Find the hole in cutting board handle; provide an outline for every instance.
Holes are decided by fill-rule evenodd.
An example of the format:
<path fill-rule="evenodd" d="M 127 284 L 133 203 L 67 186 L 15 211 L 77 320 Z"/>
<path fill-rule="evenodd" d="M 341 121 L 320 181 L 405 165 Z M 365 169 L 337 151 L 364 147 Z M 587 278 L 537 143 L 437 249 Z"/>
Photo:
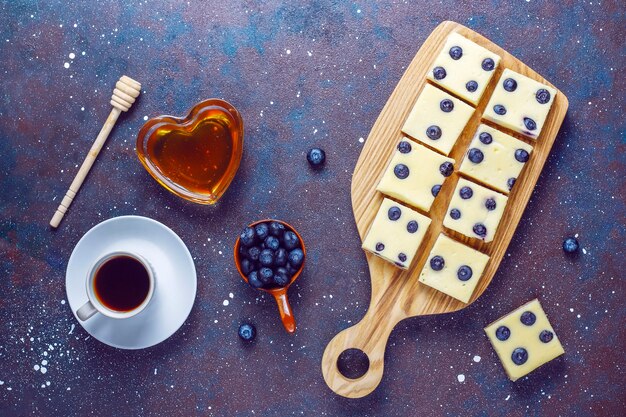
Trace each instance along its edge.
<path fill-rule="evenodd" d="M 343 376 L 349 379 L 357 379 L 368 373 L 370 362 L 368 356 L 361 349 L 351 348 L 343 351 L 337 358 L 337 368 Z"/>

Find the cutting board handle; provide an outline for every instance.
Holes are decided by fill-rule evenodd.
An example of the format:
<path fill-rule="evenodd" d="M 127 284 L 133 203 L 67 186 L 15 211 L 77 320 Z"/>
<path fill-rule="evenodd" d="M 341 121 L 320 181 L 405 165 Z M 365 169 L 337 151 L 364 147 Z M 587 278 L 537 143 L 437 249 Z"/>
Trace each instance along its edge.
<path fill-rule="evenodd" d="M 350 398 L 358 398 L 366 396 L 376 388 L 382 379 L 384 367 L 384 355 L 388 337 L 400 318 L 396 313 L 390 317 L 379 317 L 379 314 L 370 314 L 374 309 L 370 308 L 361 321 L 355 325 L 340 332 L 332 339 L 325 349 L 322 361 L 322 372 L 326 383 L 337 394 Z M 369 362 L 369 368 L 365 374 L 355 379 L 348 378 L 339 371 L 337 363 L 339 357 L 346 349 L 358 349 L 367 355 Z"/>

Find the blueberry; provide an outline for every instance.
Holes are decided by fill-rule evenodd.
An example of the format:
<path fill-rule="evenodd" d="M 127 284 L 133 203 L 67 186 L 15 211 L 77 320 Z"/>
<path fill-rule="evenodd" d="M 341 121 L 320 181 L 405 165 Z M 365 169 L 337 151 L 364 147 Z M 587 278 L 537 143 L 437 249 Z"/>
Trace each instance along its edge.
<path fill-rule="evenodd" d="M 488 211 L 491 211 L 495 210 L 497 206 L 496 203 L 495 199 L 491 198 L 488 198 L 485 202 L 485 206 Z"/>
<path fill-rule="evenodd" d="M 394 168 L 394 173 L 397 178 L 402 179 L 406 179 L 409 175 L 410 172 L 408 167 L 406 165 L 402 164 L 397 164 Z"/>
<path fill-rule="evenodd" d="M 573 253 L 577 252 L 579 248 L 579 244 L 578 240 L 574 237 L 567 237 L 563 242 L 563 246 L 562 244 L 563 250 L 567 253 Z"/>
<path fill-rule="evenodd" d="M 268 236 L 265 240 L 264 242 L 267 249 L 278 250 L 280 243 L 279 238 L 278 238 L 274 236 Z"/>
<path fill-rule="evenodd" d="M 291 277 L 297 272 L 299 268 L 297 268 L 293 267 L 290 263 L 287 263 L 285 268 L 286 268 L 288 276 Z"/>
<path fill-rule="evenodd" d="M 270 267 L 274 265 L 274 257 L 275 259 L 274 251 L 271 249 L 266 249 L 262 250 L 259 256 L 259 261 L 261 265 L 266 267 Z"/>
<path fill-rule="evenodd" d="M 407 258 L 406 254 L 402 253 L 400 253 L 398 254 L 398 258 L 402 263 L 406 262 Z"/>
<path fill-rule="evenodd" d="M 241 324 L 238 330 L 238 334 L 239 336 L 242 340 L 247 342 L 251 341 L 255 338 L 256 334 L 256 330 L 254 326 L 252 324 L 244 323 L 245 324 Z"/>
<path fill-rule="evenodd" d="M 459 194 L 462 199 L 470 199 L 473 195 L 473 190 L 468 186 L 464 186 L 460 189 Z"/>
<path fill-rule="evenodd" d="M 482 62 L 481 66 L 483 70 L 487 71 L 491 71 L 493 70 L 495 66 L 495 62 L 490 58 L 485 58 Z"/>
<path fill-rule="evenodd" d="M 240 262 L 240 266 L 242 273 L 246 276 L 252 271 L 253 267 L 252 263 L 247 259 L 242 259 Z"/>
<path fill-rule="evenodd" d="M 286 268 L 280 267 L 275 270 L 276 271 L 273 276 L 273 282 L 279 287 L 284 287 L 289 284 L 290 280 L 290 277 L 288 273 Z"/>
<path fill-rule="evenodd" d="M 261 223 L 255 226 L 255 231 L 257 238 L 261 241 L 263 241 L 269 234 L 269 226 L 265 223 Z"/>
<path fill-rule="evenodd" d="M 285 248 L 280 248 L 275 252 L 274 257 L 274 265 L 280 267 L 280 266 L 284 266 L 287 262 L 287 252 Z"/>
<path fill-rule="evenodd" d="M 389 208 L 388 213 L 388 218 L 393 221 L 395 221 L 399 219 L 401 215 L 401 211 L 399 207 L 395 206 L 393 206 Z"/>
<path fill-rule="evenodd" d="M 472 80 L 466 83 L 466 88 L 468 92 L 474 92 L 476 91 L 478 87 L 478 83 L 476 81 Z"/>
<path fill-rule="evenodd" d="M 440 80 L 445 78 L 447 74 L 446 73 L 445 69 L 442 67 L 438 66 L 433 69 L 433 75 L 436 80 Z"/>
<path fill-rule="evenodd" d="M 487 235 L 487 230 L 486 228 L 483 224 L 479 223 L 478 223 L 473 226 L 473 232 L 477 235 L 483 238 Z"/>
<path fill-rule="evenodd" d="M 380 252 L 384 250 L 385 246 L 383 243 L 379 242 L 378 242 L 375 247 L 376 251 Z"/>
<path fill-rule="evenodd" d="M 516 181 L 516 178 L 509 178 L 507 181 L 507 186 L 509 190 L 510 191 L 511 191 Z"/>
<path fill-rule="evenodd" d="M 535 121 L 533 119 L 526 117 L 523 120 L 525 127 L 530 131 L 536 130 L 537 126 Z"/>
<path fill-rule="evenodd" d="M 304 254 L 302 250 L 298 248 L 291 251 L 288 256 L 289 264 L 295 268 L 299 268 L 301 266 L 304 259 Z"/>
<path fill-rule="evenodd" d="M 543 343 L 547 343 L 551 341 L 552 340 L 554 336 L 553 332 L 552 332 L 548 330 L 544 330 L 540 333 L 539 338 Z"/>
<path fill-rule="evenodd" d="M 478 164 L 482 162 L 484 158 L 484 155 L 482 151 L 476 148 L 471 148 L 468 153 L 468 157 L 470 161 L 476 164 Z"/>
<path fill-rule="evenodd" d="M 479 135 L 479 140 L 484 144 L 491 144 L 493 140 L 492 135 L 486 132 L 481 132 Z"/>
<path fill-rule="evenodd" d="M 260 247 L 254 246 L 248 249 L 248 259 L 255 262 L 259 260 L 259 256 L 261 251 Z"/>
<path fill-rule="evenodd" d="M 503 105 L 497 104 L 493 107 L 494 112 L 499 115 L 505 115 L 507 111 L 506 112 L 506 108 Z"/>
<path fill-rule="evenodd" d="M 257 270 L 250 272 L 247 277 L 248 278 L 248 282 L 250 286 L 256 289 L 260 288 L 263 286 L 263 282 L 260 281 Z"/>
<path fill-rule="evenodd" d="M 505 341 L 509 338 L 511 333 L 509 328 L 505 326 L 501 326 L 496 329 L 495 335 L 497 339 L 501 341 Z"/>
<path fill-rule="evenodd" d="M 514 79 L 510 78 L 506 78 L 503 83 L 503 87 L 506 91 L 511 92 L 515 91 L 517 87 L 517 83 Z"/>
<path fill-rule="evenodd" d="M 452 163 L 448 161 L 446 161 L 441 164 L 439 168 L 440 173 L 445 177 L 449 177 L 453 172 L 454 167 Z"/>
<path fill-rule="evenodd" d="M 240 237 L 240 241 L 244 246 L 248 247 L 252 246 L 255 242 L 255 230 L 251 227 L 247 227 L 241 232 Z"/>
<path fill-rule="evenodd" d="M 436 197 L 440 191 L 441 187 L 441 185 L 437 184 L 438 185 L 434 185 L 431 189 L 431 192 L 434 197 Z"/>
<path fill-rule="evenodd" d="M 430 261 L 430 265 L 433 270 L 438 271 L 442 270 L 444 267 L 445 263 L 444 259 L 441 256 L 437 255 L 433 257 L 432 257 Z"/>
<path fill-rule="evenodd" d="M 400 152 L 401 153 L 406 154 L 411 152 L 412 148 L 411 144 L 407 141 L 402 140 L 398 145 L 398 147 L 397 147 Z"/>
<path fill-rule="evenodd" d="M 441 129 L 437 126 L 435 125 L 431 125 L 433 126 L 428 127 L 426 131 L 426 135 L 432 140 L 436 140 L 440 139 L 442 133 Z"/>
<path fill-rule="evenodd" d="M 520 316 L 520 320 L 524 325 L 529 326 L 533 325 L 536 321 L 536 315 L 530 311 L 526 311 Z"/>
<path fill-rule="evenodd" d="M 455 220 L 458 220 L 461 216 L 461 211 L 455 208 L 450 211 L 450 217 Z"/>
<path fill-rule="evenodd" d="M 283 241 L 285 249 L 290 250 L 295 249 L 295 248 L 300 246 L 300 242 L 299 239 L 295 233 L 296 232 L 290 231 L 286 231 L 283 238 Z"/>
<path fill-rule="evenodd" d="M 515 159 L 520 162 L 523 163 L 527 162 L 529 158 L 529 154 L 526 150 L 522 149 L 517 149 L 515 152 Z"/>
<path fill-rule="evenodd" d="M 271 268 L 265 267 L 263 267 L 259 269 L 258 275 L 259 279 L 263 284 L 265 286 L 271 283 L 273 278 L 273 272 Z"/>
<path fill-rule="evenodd" d="M 447 113 L 451 112 L 454 108 L 454 103 L 449 99 L 445 99 L 440 102 L 440 108 L 443 112 Z"/>
<path fill-rule="evenodd" d="M 515 349 L 514 349 L 511 357 L 512 361 L 517 365 L 523 365 L 528 359 L 528 352 L 523 348 L 517 348 Z"/>
<path fill-rule="evenodd" d="M 457 276 L 459 280 L 463 281 L 467 281 L 472 277 L 473 273 L 472 268 L 466 265 L 462 265 L 458 270 L 457 272 Z"/>
<path fill-rule="evenodd" d="M 545 104 L 549 102 L 551 97 L 550 92 L 545 89 L 538 89 L 536 93 L 536 98 L 537 102 L 541 104 Z"/>
<path fill-rule="evenodd" d="M 461 47 L 457 46 L 452 46 L 454 47 L 450 48 L 449 53 L 450 57 L 454 60 L 458 60 L 462 57 L 463 53 L 463 51 Z"/>
<path fill-rule="evenodd" d="M 270 233 L 271 235 L 280 238 L 283 234 L 285 230 L 285 226 L 281 223 L 277 222 L 273 222 L 269 224 Z"/>
<path fill-rule="evenodd" d="M 407 231 L 410 233 L 414 233 L 418 231 L 419 226 L 417 222 L 418 221 L 413 220 L 407 223 Z"/>
<path fill-rule="evenodd" d="M 325 162 L 325 153 L 322 149 L 318 148 L 313 148 L 308 151 L 307 156 L 308 163 L 314 168 L 318 168 L 322 166 Z"/>

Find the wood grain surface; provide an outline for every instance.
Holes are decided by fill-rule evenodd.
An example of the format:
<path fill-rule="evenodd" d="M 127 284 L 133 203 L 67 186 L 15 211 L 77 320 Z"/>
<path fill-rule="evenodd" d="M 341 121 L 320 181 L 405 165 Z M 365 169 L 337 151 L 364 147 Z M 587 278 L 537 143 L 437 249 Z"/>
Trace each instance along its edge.
<path fill-rule="evenodd" d="M 327 346 L 322 359 L 322 373 L 327 384 L 336 393 L 346 397 L 359 398 L 371 393 L 379 384 L 383 376 L 385 347 L 390 333 L 399 321 L 414 316 L 454 312 L 472 303 L 483 293 L 491 281 L 505 253 L 532 193 L 568 109 L 568 99 L 558 90 L 540 135 L 536 141 L 480 119 L 503 69 L 508 68 L 547 85 L 551 84 L 515 57 L 479 34 L 455 22 L 446 21 L 440 24 L 429 36 L 412 61 L 381 112 L 370 133 L 358 160 L 353 174 L 351 191 L 353 211 L 361 240 L 365 238 L 384 196 L 375 189 L 386 168 L 400 138 L 404 136 L 401 130 L 403 124 L 425 84 L 427 73 L 451 32 L 456 32 L 497 54 L 502 58 L 498 67 L 476 109 L 450 154 L 455 160 L 455 171 L 445 182 L 427 215 L 433 220 L 410 268 L 404 271 L 374 255 L 366 253 L 372 284 L 371 300 L 367 313 L 360 322 L 336 335 Z M 444 228 L 442 222 L 460 174 L 457 170 L 480 122 L 488 124 L 534 146 L 531 156 L 517 180 L 493 241 L 489 243 L 466 237 L 457 232 Z M 443 231 L 447 235 L 490 256 L 489 261 L 469 303 L 464 303 L 419 282 L 418 278 L 436 238 Z M 361 349 L 369 357 L 369 370 L 357 379 L 346 378 L 337 369 L 337 359 L 343 351 L 351 348 Z"/>

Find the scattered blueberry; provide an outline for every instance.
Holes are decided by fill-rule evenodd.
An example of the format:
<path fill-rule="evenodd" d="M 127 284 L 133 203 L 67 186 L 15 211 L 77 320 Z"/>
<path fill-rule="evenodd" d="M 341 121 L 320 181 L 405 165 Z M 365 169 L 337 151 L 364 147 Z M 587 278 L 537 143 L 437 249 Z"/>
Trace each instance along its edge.
<path fill-rule="evenodd" d="M 451 112 L 454 108 L 454 104 L 452 100 L 448 99 L 445 99 L 440 102 L 440 108 L 443 112 L 447 113 Z"/>
<path fill-rule="evenodd" d="M 269 236 L 265 239 L 264 244 L 267 249 L 278 250 L 280 243 L 279 239 L 275 236 Z"/>
<path fill-rule="evenodd" d="M 484 144 L 491 144 L 493 140 L 492 135 L 486 132 L 481 132 L 479 135 L 479 140 Z"/>
<path fill-rule="evenodd" d="M 286 268 L 280 267 L 276 269 L 276 273 L 273 276 L 273 282 L 279 287 L 284 287 L 289 284 L 290 280 L 290 277 L 288 272 Z"/>
<path fill-rule="evenodd" d="M 242 232 L 240 235 L 240 239 L 241 243 L 247 247 L 252 246 L 255 242 L 255 233 L 254 229 L 250 227 L 246 227 Z"/>
<path fill-rule="evenodd" d="M 511 191 L 516 181 L 516 178 L 509 178 L 507 181 L 507 186 L 509 190 L 510 191 Z"/>
<path fill-rule="evenodd" d="M 285 226 L 281 223 L 277 222 L 272 222 L 269 227 L 270 229 L 270 234 L 273 236 L 280 238 L 283 234 L 285 230 Z"/>
<path fill-rule="evenodd" d="M 279 266 L 277 267 L 284 266 L 287 262 L 287 252 L 285 248 L 279 248 L 276 252 L 274 256 L 274 265 Z"/>
<path fill-rule="evenodd" d="M 536 130 L 537 126 L 535 121 L 533 119 L 526 117 L 523 120 L 525 127 L 530 131 Z"/>
<path fill-rule="evenodd" d="M 434 197 L 436 197 L 440 191 L 441 187 L 441 185 L 437 184 L 438 185 L 434 185 L 431 189 L 431 192 Z"/>
<path fill-rule="evenodd" d="M 536 94 L 536 98 L 537 102 L 541 104 L 545 104 L 549 102 L 551 97 L 550 92 L 545 89 L 539 89 Z"/>
<path fill-rule="evenodd" d="M 260 254 L 259 257 L 259 262 L 262 266 L 269 267 L 273 266 L 275 257 L 274 252 L 272 249 L 263 249 Z"/>
<path fill-rule="evenodd" d="M 501 326 L 496 329 L 496 330 L 495 334 L 497 339 L 503 341 L 507 340 L 510 336 L 511 333 L 509 328 L 505 326 Z"/>
<path fill-rule="evenodd" d="M 251 273 L 247 276 L 249 285 L 254 288 L 257 289 L 262 287 L 263 286 L 263 282 L 261 282 L 258 276 L 258 272 L 256 270 L 251 272 L 249 272 Z"/>
<path fill-rule="evenodd" d="M 511 92 L 515 91 L 517 87 L 517 83 L 514 79 L 510 78 L 506 78 L 503 83 L 503 87 L 506 91 Z"/>
<path fill-rule="evenodd" d="M 471 80 L 466 83 L 466 87 L 467 91 L 471 92 L 475 92 L 476 91 L 478 87 L 478 83 L 475 81 Z"/>
<path fill-rule="evenodd" d="M 259 241 L 263 241 L 269 234 L 269 226 L 265 223 L 261 223 L 257 225 L 256 225 L 254 229 L 255 229 L 255 233 Z"/>
<path fill-rule="evenodd" d="M 520 317 L 520 320 L 524 325 L 529 326 L 533 325 L 536 321 L 536 317 L 535 314 L 529 311 L 525 311 Z"/>
<path fill-rule="evenodd" d="M 399 219 L 401 215 L 401 211 L 399 207 L 395 206 L 393 206 L 389 208 L 388 213 L 388 218 L 393 221 L 395 221 Z"/>
<path fill-rule="evenodd" d="M 459 280 L 463 281 L 467 281 L 472 277 L 473 273 L 472 268 L 466 265 L 462 265 L 458 270 L 457 272 L 457 276 Z"/>
<path fill-rule="evenodd" d="M 295 268 L 299 268 L 301 265 L 304 259 L 304 254 L 302 250 L 298 248 L 291 251 L 288 256 L 289 264 Z"/>
<path fill-rule="evenodd" d="M 455 220 L 458 220 L 461 216 L 461 211 L 455 208 L 450 211 L 450 217 Z"/>
<path fill-rule="evenodd" d="M 523 163 L 527 162 L 529 158 L 529 154 L 526 150 L 522 149 L 517 149 L 515 152 L 515 159 L 519 162 Z"/>
<path fill-rule="evenodd" d="M 400 152 L 401 153 L 406 154 L 411 152 L 412 148 L 411 144 L 407 141 L 401 141 L 398 145 L 398 147 L 397 147 Z"/>
<path fill-rule="evenodd" d="M 376 251 L 380 252 L 384 250 L 385 246 L 383 243 L 379 242 L 378 242 L 375 247 Z"/>
<path fill-rule="evenodd" d="M 433 69 L 433 75 L 436 80 L 440 80 L 445 78 L 447 74 L 446 73 L 445 69 L 442 67 L 438 66 Z"/>
<path fill-rule="evenodd" d="M 246 276 L 253 270 L 253 264 L 247 259 L 242 259 L 240 262 L 241 269 L 242 273 Z"/>
<path fill-rule="evenodd" d="M 317 168 L 321 167 L 325 162 L 325 153 L 322 149 L 318 148 L 313 148 L 308 151 L 307 155 L 307 159 L 309 163 L 312 167 Z"/>
<path fill-rule="evenodd" d="M 579 244 L 578 240 L 574 237 L 567 237 L 563 242 L 563 246 L 562 244 L 563 250 L 567 253 L 573 253 L 577 252 L 579 248 Z"/>
<path fill-rule="evenodd" d="M 473 232 L 477 235 L 483 238 L 487 235 L 487 230 L 486 228 L 483 224 L 479 223 L 478 223 L 473 226 Z"/>
<path fill-rule="evenodd" d="M 442 270 L 444 267 L 445 263 L 444 259 L 441 256 L 437 255 L 433 257 L 432 257 L 430 261 L 430 265 L 433 270 L 438 271 Z"/>
<path fill-rule="evenodd" d="M 482 151 L 476 148 L 471 148 L 468 153 L 468 157 L 470 161 L 476 164 L 478 164 L 482 162 L 484 158 L 484 155 Z"/>
<path fill-rule="evenodd" d="M 486 207 L 488 211 L 492 211 L 496 209 L 496 201 L 492 198 L 488 198 L 485 202 L 485 207 Z"/>
<path fill-rule="evenodd" d="M 406 262 L 407 258 L 406 254 L 402 253 L 400 253 L 398 254 L 398 258 L 402 263 Z"/>
<path fill-rule="evenodd" d="M 285 249 L 289 251 L 294 249 L 299 246 L 300 246 L 300 242 L 299 239 L 295 233 L 296 232 L 290 231 L 286 231 L 284 234 L 283 241 Z"/>
<path fill-rule="evenodd" d="M 452 46 L 454 47 L 450 48 L 449 53 L 450 57 L 454 60 L 458 60 L 462 57 L 463 53 L 463 51 L 461 47 L 457 46 Z"/>
<path fill-rule="evenodd" d="M 547 343 L 551 341 L 552 340 L 554 336 L 553 332 L 552 332 L 548 330 L 544 330 L 540 333 L 539 338 L 543 343 Z"/>
<path fill-rule="evenodd" d="M 521 365 L 525 363 L 528 359 L 528 352 L 523 348 L 518 348 L 514 349 L 511 357 L 512 361 L 517 365 Z"/>
<path fill-rule="evenodd" d="M 418 231 L 419 226 L 417 222 L 418 221 L 413 220 L 407 223 L 407 231 L 410 233 L 414 233 Z"/>
<path fill-rule="evenodd" d="M 409 168 L 404 164 L 397 164 L 394 168 L 394 173 L 397 178 L 402 179 L 406 179 L 409 175 Z"/>
<path fill-rule="evenodd" d="M 445 177 L 449 177 L 453 172 L 454 168 L 452 163 L 448 161 L 446 161 L 441 164 L 439 168 L 440 173 Z"/>
<path fill-rule="evenodd" d="M 483 70 L 487 71 L 491 71 L 493 70 L 495 66 L 495 62 L 490 58 L 485 58 L 482 62 L 482 64 L 481 65 Z"/>
<path fill-rule="evenodd" d="M 435 125 L 431 125 L 433 126 L 428 127 L 426 131 L 426 135 L 431 139 L 433 140 L 437 140 L 441 138 L 442 133 L 441 129 L 437 126 Z"/>
<path fill-rule="evenodd" d="M 473 190 L 468 186 L 464 186 L 460 189 L 459 194 L 462 199 L 470 199 L 473 195 Z"/>
<path fill-rule="evenodd" d="M 258 275 L 259 279 L 263 284 L 265 286 L 269 284 L 271 284 L 273 277 L 273 271 L 271 268 L 267 267 L 263 267 L 259 269 Z"/>
<path fill-rule="evenodd" d="M 248 249 L 248 259 L 255 262 L 259 260 L 259 256 L 261 251 L 260 247 L 254 246 Z"/>
<path fill-rule="evenodd" d="M 496 104 L 498 105 L 494 105 L 493 109 L 496 114 L 501 115 L 505 115 L 507 111 L 506 112 L 506 108 L 502 105 Z"/>
<path fill-rule="evenodd" d="M 241 324 L 238 330 L 238 334 L 239 336 L 242 340 L 247 342 L 251 341 L 255 338 L 256 334 L 256 330 L 254 326 L 252 324 L 244 323 L 245 324 Z"/>

